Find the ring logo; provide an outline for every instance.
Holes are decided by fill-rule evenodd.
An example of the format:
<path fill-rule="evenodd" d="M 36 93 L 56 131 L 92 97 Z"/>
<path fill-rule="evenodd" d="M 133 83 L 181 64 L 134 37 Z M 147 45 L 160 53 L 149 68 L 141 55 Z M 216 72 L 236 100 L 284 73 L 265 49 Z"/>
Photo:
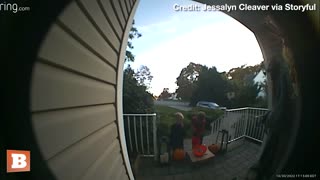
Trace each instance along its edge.
<path fill-rule="evenodd" d="M 30 151 L 16 150 L 7 150 L 7 172 L 25 172 L 30 171 Z"/>

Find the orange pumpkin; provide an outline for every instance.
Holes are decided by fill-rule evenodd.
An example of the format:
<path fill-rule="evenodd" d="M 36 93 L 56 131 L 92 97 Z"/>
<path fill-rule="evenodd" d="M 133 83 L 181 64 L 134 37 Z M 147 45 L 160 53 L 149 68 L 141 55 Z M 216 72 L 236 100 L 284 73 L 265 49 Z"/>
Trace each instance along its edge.
<path fill-rule="evenodd" d="M 220 146 L 216 144 L 211 144 L 213 145 L 208 146 L 208 148 L 213 154 L 217 154 L 215 153 L 219 152 L 220 148 Z"/>
<path fill-rule="evenodd" d="M 184 160 L 185 156 L 185 153 L 183 149 L 176 149 L 175 151 L 174 149 L 173 156 L 173 160 L 178 160 L 176 161 Z"/>

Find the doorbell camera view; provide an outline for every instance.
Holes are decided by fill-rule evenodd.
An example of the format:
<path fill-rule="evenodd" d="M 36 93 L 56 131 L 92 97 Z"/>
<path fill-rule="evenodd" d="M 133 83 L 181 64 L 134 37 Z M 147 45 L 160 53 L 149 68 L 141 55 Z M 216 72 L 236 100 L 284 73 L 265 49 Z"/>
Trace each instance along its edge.
<path fill-rule="evenodd" d="M 318 82 L 316 71 L 319 57 L 319 0 L 81 0 L 53 1 L 20 0 L 0 0 L 0 56 L 3 63 L 3 110 L 0 127 L 0 180 L 180 180 L 236 180 L 319 179 L 319 166 L 316 160 L 318 141 L 316 133 Z"/>

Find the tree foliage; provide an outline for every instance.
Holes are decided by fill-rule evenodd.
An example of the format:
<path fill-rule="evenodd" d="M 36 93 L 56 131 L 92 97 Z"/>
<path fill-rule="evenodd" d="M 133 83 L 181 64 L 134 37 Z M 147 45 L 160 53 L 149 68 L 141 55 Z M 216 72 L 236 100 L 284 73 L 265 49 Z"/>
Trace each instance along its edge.
<path fill-rule="evenodd" d="M 168 99 L 171 95 L 171 93 L 169 93 L 169 88 L 164 88 L 160 95 L 159 94 L 158 99 Z"/>
<path fill-rule="evenodd" d="M 126 113 L 150 113 L 154 111 L 153 107 L 154 107 L 153 97 L 150 93 L 146 91 L 147 87 L 144 85 L 140 85 L 136 77 L 134 70 L 129 66 L 124 70 L 123 83 L 123 112 Z"/>
<path fill-rule="evenodd" d="M 261 84 L 255 84 L 253 80 L 260 70 L 264 68 L 263 63 L 253 66 L 249 66 L 243 65 L 239 67 L 233 68 L 228 72 L 218 72 L 216 68 L 214 67 L 209 68 L 200 64 L 196 64 L 191 62 L 188 66 L 182 69 L 179 76 L 176 81 L 178 88 L 176 91 L 179 97 L 180 97 L 184 100 L 190 101 L 190 105 L 195 105 L 199 101 L 210 101 L 215 102 L 221 106 L 225 106 L 229 108 L 249 106 L 262 107 L 266 107 L 266 98 L 256 98 L 261 89 L 266 89 L 267 87 L 266 82 Z M 228 99 L 227 93 L 234 93 L 235 97 Z"/>
<path fill-rule="evenodd" d="M 202 70 L 203 66 L 200 64 L 196 64 L 192 62 L 190 62 L 188 66 L 182 69 L 179 76 L 178 75 L 176 83 L 178 87 L 178 88 L 176 91 L 178 97 L 185 101 L 190 101 L 192 96 L 192 94 L 196 88 L 195 82 L 198 80 L 199 75 Z"/>
<path fill-rule="evenodd" d="M 228 100 L 226 95 L 229 90 L 230 86 L 229 83 L 225 77 L 224 73 L 219 73 L 215 67 L 209 68 L 204 66 L 201 71 L 199 75 L 198 81 L 195 82 L 196 88 L 192 95 L 191 101 L 191 105 L 195 105 L 198 101 L 210 101 L 215 102 L 220 105 L 222 106 L 226 106 L 228 104 Z"/>
<path fill-rule="evenodd" d="M 226 74 L 231 83 L 232 87 L 232 91 L 235 92 L 236 95 L 234 99 L 232 99 L 230 106 L 233 107 L 256 106 L 263 107 L 267 106 L 266 105 L 266 99 L 262 98 L 257 98 L 258 93 L 263 89 L 261 88 L 266 88 L 266 82 L 263 84 L 254 84 L 254 80 L 253 82 L 254 77 L 258 74 L 260 70 L 264 69 L 263 63 L 252 66 L 246 66 L 244 65 L 240 67 L 230 69 L 230 71 Z"/>
<path fill-rule="evenodd" d="M 134 76 L 137 80 L 139 85 L 142 86 L 147 86 L 145 87 L 150 88 L 151 80 L 152 82 L 153 76 L 151 74 L 150 70 L 147 66 L 143 65 L 142 65 L 135 74 Z"/>
<path fill-rule="evenodd" d="M 238 83 L 235 85 L 242 85 L 250 83 L 254 80 L 253 79 L 258 72 L 260 71 L 261 67 L 261 66 L 259 63 L 258 65 L 252 66 L 248 66 L 242 65 L 242 66 L 230 69 L 228 73 L 226 74 L 228 78 L 229 79 L 235 83 Z"/>
<path fill-rule="evenodd" d="M 154 108 L 153 97 L 147 90 L 153 77 L 148 67 L 146 66 L 141 66 L 136 73 L 129 64 L 124 71 L 123 78 L 123 113 L 149 113 L 154 112 Z M 133 25 L 129 33 L 129 37 L 126 54 L 125 61 L 128 62 L 134 62 L 134 56 L 130 50 L 134 48 L 132 44 L 133 39 L 141 37 L 141 35 L 138 31 L 136 27 L 134 27 L 134 21 Z"/>
<path fill-rule="evenodd" d="M 135 58 L 135 57 L 131 51 L 131 50 L 135 48 L 134 47 L 132 43 L 132 40 L 136 38 L 140 38 L 142 35 L 134 25 L 135 23 L 134 19 L 132 25 L 132 26 L 130 30 L 127 44 L 127 48 L 126 53 L 125 62 L 134 62 Z"/>

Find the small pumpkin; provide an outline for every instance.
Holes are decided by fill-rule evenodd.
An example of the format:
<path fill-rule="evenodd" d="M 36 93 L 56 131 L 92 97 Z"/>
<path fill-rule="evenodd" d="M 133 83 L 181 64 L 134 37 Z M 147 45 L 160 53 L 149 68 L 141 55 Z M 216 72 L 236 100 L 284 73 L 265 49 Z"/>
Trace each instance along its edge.
<path fill-rule="evenodd" d="M 182 149 L 176 149 L 175 151 L 174 149 L 173 156 L 173 160 L 180 161 L 180 160 L 184 160 L 185 156 L 185 151 Z"/>
<path fill-rule="evenodd" d="M 220 148 L 220 146 L 216 144 L 211 144 L 213 145 L 209 145 L 208 148 L 213 154 L 217 154 L 215 153 L 219 152 Z"/>

